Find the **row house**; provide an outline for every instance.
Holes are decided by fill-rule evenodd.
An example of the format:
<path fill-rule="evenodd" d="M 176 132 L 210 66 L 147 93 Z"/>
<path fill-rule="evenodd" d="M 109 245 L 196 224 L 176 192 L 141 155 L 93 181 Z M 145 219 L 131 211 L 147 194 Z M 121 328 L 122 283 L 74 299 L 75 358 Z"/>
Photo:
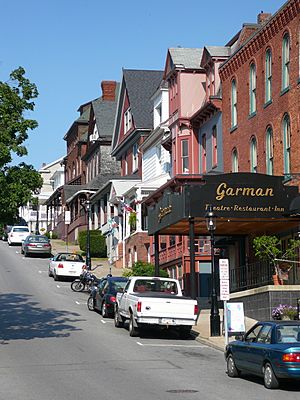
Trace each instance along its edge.
<path fill-rule="evenodd" d="M 164 78 L 169 88 L 169 115 L 167 123 L 168 131 L 163 140 L 163 146 L 169 153 L 171 169 L 170 174 L 173 179 L 181 175 L 188 176 L 197 174 L 218 173 L 223 172 L 222 145 L 222 104 L 220 80 L 218 70 L 220 64 L 226 60 L 230 53 L 232 47 L 207 47 L 203 49 L 181 48 L 172 48 L 168 50 L 164 74 Z M 152 241 L 151 261 L 154 262 L 157 250 L 159 254 L 159 261 L 160 267 L 166 269 L 171 276 L 180 280 L 183 289 L 190 294 L 190 245 L 188 236 L 176 235 L 159 236 L 158 249 L 154 249 L 153 238 Z M 207 297 L 209 292 L 210 266 L 210 240 L 204 236 L 195 237 L 196 259 L 197 295 Z M 161 190 L 165 189 L 164 185 Z"/>
<path fill-rule="evenodd" d="M 20 217 L 26 221 L 28 225 L 31 232 L 38 232 L 42 233 L 47 231 L 48 224 L 47 217 L 47 209 L 46 202 L 58 188 L 64 184 L 64 176 L 63 157 L 58 159 L 47 164 L 44 163 L 38 171 L 41 176 L 43 180 L 43 184 L 40 190 L 34 194 L 37 200 L 37 204 L 32 204 L 32 202 L 28 202 L 26 206 L 20 207 L 19 212 Z"/>
<path fill-rule="evenodd" d="M 121 84 L 115 121 L 111 155 L 121 163 L 121 176 L 127 187 L 122 193 L 121 197 L 113 194 L 109 200 L 111 206 L 118 210 L 118 235 L 122 239 L 110 238 L 115 243 L 110 259 L 116 266 L 129 267 L 136 261 L 150 261 L 150 243 L 147 231 L 147 218 L 143 212 L 142 199 L 148 195 L 150 190 L 154 190 L 161 185 L 161 181 L 154 182 L 145 188 L 142 182 L 143 176 L 142 155 L 140 147 L 145 141 L 153 129 L 153 102 L 152 97 L 161 84 L 163 72 L 161 71 L 124 69 Z M 116 190 L 119 182 L 112 182 L 112 190 Z M 157 103 L 157 112 L 163 112 Z"/>
<path fill-rule="evenodd" d="M 102 93 L 101 97 L 91 102 L 89 114 L 89 122 L 87 134 L 87 138 L 86 153 L 80 158 L 86 169 L 85 184 L 80 186 L 75 194 L 66 200 L 66 205 L 70 211 L 71 221 L 69 228 L 69 236 L 71 241 L 76 241 L 80 230 L 86 229 L 87 223 L 91 229 L 98 229 L 107 219 L 103 204 L 99 201 L 91 201 L 92 196 L 104 185 L 110 180 L 119 176 L 120 164 L 110 156 L 110 150 L 119 90 L 119 84 L 115 81 L 102 81 L 101 85 Z M 83 204 L 88 198 L 91 202 L 91 220 L 87 222 L 86 210 Z"/>
<path fill-rule="evenodd" d="M 46 202 L 47 209 L 48 231 L 53 232 L 59 237 L 63 239 L 68 239 L 68 227 L 64 222 L 65 220 L 66 200 L 74 195 L 78 189 L 79 186 L 85 184 L 86 174 L 86 168 L 82 161 L 82 156 L 85 154 L 87 146 L 87 135 L 91 103 L 89 102 L 80 106 L 78 110 L 80 114 L 78 118 L 74 121 L 64 136 L 67 146 L 67 153 L 63 160 L 65 180 L 64 185 L 62 185 L 56 189 Z"/>
<path fill-rule="evenodd" d="M 64 137 L 67 143 L 67 155 L 65 159 L 65 168 L 66 184 L 58 189 L 48 201 L 49 214 L 59 214 L 58 222 L 53 228 L 60 236 L 71 242 L 77 241 L 79 231 L 86 229 L 88 222 L 91 229 L 99 229 L 99 219 L 102 215 L 100 202 L 96 202 L 92 207 L 91 220 L 87 222 L 86 210 L 83 203 L 92 196 L 101 187 L 112 178 L 119 176 L 119 163 L 110 157 L 110 148 L 119 88 L 119 84 L 114 81 L 103 81 L 101 84 L 102 96 L 79 107 L 80 116 L 72 125 Z M 70 222 L 65 225 L 65 210 L 70 212 Z"/>

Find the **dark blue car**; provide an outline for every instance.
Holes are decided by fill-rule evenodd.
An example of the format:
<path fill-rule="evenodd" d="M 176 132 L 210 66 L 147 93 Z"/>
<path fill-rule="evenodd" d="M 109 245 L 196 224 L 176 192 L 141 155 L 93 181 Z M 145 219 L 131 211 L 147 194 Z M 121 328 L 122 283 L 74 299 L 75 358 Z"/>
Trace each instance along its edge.
<path fill-rule="evenodd" d="M 263 377 L 265 387 L 269 389 L 275 389 L 279 387 L 279 383 L 281 379 L 300 380 L 300 321 L 269 321 L 269 322 L 257 322 L 245 335 L 237 336 L 235 341 L 231 342 L 226 346 L 225 355 L 227 362 L 227 373 L 229 377 L 238 377 L 243 372 Z"/>
<path fill-rule="evenodd" d="M 87 301 L 87 306 L 90 311 L 100 311 L 104 318 L 109 316 L 114 318 L 114 308 L 116 300 L 116 296 L 117 292 L 123 290 L 129 278 L 123 277 L 117 277 L 107 276 L 106 278 L 102 278 L 97 286 L 92 291 Z"/>

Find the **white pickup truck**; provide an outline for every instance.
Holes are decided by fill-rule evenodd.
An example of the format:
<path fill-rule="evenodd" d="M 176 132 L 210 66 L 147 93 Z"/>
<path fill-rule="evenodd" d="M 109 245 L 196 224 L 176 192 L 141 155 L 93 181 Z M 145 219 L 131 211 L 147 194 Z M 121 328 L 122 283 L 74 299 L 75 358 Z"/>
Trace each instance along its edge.
<path fill-rule="evenodd" d="M 139 276 L 141 277 L 131 277 L 122 292 L 117 293 L 115 308 L 115 327 L 122 327 L 125 321 L 129 319 L 129 332 L 130 336 L 137 336 L 139 333 L 139 329 L 146 328 L 150 326 L 159 326 L 178 330 L 181 338 L 185 338 L 189 337 L 192 326 L 195 324 L 198 316 L 198 310 L 197 301 L 183 296 L 179 283 L 176 279 Z"/>

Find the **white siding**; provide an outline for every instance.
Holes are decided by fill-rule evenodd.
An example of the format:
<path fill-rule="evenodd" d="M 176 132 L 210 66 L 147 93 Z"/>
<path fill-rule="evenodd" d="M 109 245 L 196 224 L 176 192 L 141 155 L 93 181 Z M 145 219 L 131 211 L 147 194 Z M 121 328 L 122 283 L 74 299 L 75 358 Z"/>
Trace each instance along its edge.
<path fill-rule="evenodd" d="M 157 165 L 158 163 L 156 151 L 156 147 L 152 147 L 144 153 L 143 158 L 143 176 L 141 180 L 146 181 L 153 178 L 157 176 Z"/>

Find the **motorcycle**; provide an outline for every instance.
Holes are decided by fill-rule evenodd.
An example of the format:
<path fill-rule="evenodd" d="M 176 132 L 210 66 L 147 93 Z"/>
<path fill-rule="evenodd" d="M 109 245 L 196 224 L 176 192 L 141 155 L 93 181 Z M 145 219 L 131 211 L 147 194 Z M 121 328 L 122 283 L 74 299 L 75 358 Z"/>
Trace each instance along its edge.
<path fill-rule="evenodd" d="M 88 270 L 84 270 L 81 274 L 79 278 L 79 279 L 74 280 L 71 284 L 71 289 L 76 292 L 83 292 L 86 288 L 88 292 L 90 292 L 93 285 L 98 282 L 97 278 L 92 272 Z"/>

